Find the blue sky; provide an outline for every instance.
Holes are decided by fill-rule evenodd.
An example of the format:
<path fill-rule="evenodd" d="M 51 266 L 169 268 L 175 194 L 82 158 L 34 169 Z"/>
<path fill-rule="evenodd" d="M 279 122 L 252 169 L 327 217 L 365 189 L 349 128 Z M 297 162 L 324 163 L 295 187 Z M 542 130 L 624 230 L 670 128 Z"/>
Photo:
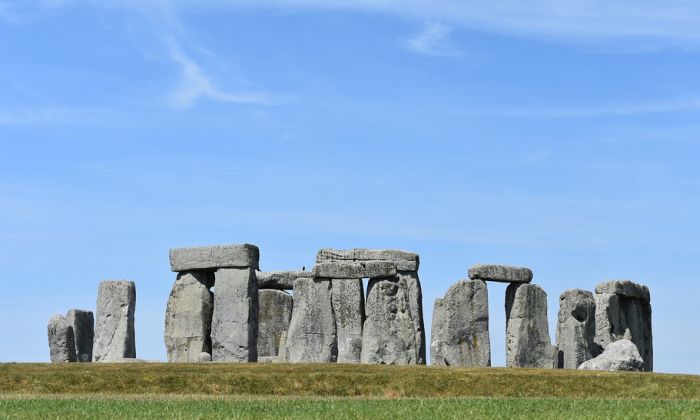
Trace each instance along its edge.
<path fill-rule="evenodd" d="M 651 287 L 654 318 L 655 367 L 657 371 L 700 373 L 698 327 L 690 314 L 700 291 L 694 264 L 699 260 L 700 214 L 700 6 L 685 1 L 651 2 L 556 1 L 502 2 L 292 0 L 288 1 L 100 1 L 76 0 L 0 1 L 0 260 L 4 269 L 0 299 L 0 361 L 48 361 L 45 326 L 51 315 L 75 308 L 93 309 L 99 280 L 126 278 L 137 281 L 137 356 L 149 359 L 165 359 L 162 335 L 165 305 L 174 276 L 169 270 L 167 249 L 180 246 L 248 242 L 260 245 L 263 270 L 311 267 L 319 247 L 400 248 L 420 253 L 426 325 L 429 330 L 433 303 L 476 262 L 498 262 L 530 266 L 549 297 L 550 335 L 554 335 L 559 293 L 569 288 L 591 289 L 608 279 L 632 279 Z M 493 364 L 504 365 L 504 284 L 489 284 Z"/>

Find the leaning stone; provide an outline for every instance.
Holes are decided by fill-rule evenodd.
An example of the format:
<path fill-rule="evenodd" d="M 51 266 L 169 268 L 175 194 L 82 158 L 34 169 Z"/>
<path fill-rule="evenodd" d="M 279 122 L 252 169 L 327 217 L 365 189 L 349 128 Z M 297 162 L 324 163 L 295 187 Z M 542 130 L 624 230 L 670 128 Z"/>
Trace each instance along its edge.
<path fill-rule="evenodd" d="M 572 289 L 564 292 L 560 297 L 560 304 L 556 335 L 558 353 L 556 359 L 558 368 L 575 369 L 582 363 L 593 357 L 595 329 L 595 302 L 592 292 L 578 289 Z"/>
<path fill-rule="evenodd" d="M 94 337 L 94 317 L 92 312 L 90 311 L 75 309 L 70 309 L 65 317 L 73 329 L 75 341 L 75 350 L 78 363 L 79 362 L 92 362 L 92 356 Z"/>
<path fill-rule="evenodd" d="M 170 257 L 171 271 L 176 272 L 195 270 L 215 270 L 219 268 L 250 268 L 259 269 L 259 250 L 257 246 L 248 244 L 240 245 L 208 246 L 200 247 L 180 248 L 170 249 Z"/>
<path fill-rule="evenodd" d="M 211 334 L 212 346 L 212 361 L 239 362 L 255 362 L 257 358 L 258 292 L 255 271 L 252 267 L 242 269 L 232 268 L 218 269 L 215 274 L 215 287 Z"/>
<path fill-rule="evenodd" d="M 548 329 L 547 308 L 547 294 L 540 286 L 533 284 L 526 284 L 512 283 L 506 289 L 506 367 L 552 368 L 555 363 L 552 359 L 553 351 Z"/>
<path fill-rule="evenodd" d="M 298 278 L 312 278 L 314 274 L 310 271 L 288 271 L 266 272 L 257 271 L 256 275 L 258 282 L 258 289 L 265 289 L 292 290 L 294 281 Z"/>
<path fill-rule="evenodd" d="M 314 277 L 318 278 L 337 279 L 379 278 L 387 278 L 396 276 L 397 273 L 396 264 L 392 262 L 382 261 L 368 261 L 366 262 L 332 262 L 320 263 L 314 266 L 313 271 Z"/>
<path fill-rule="evenodd" d="M 210 362 L 212 361 L 212 357 L 210 353 L 206 352 L 202 352 L 198 355 L 197 360 L 197 362 L 203 363 Z"/>
<path fill-rule="evenodd" d="M 362 279 L 332 279 L 332 301 L 336 324 L 338 345 L 338 352 L 337 363 L 360 363 L 362 344 L 362 331 L 364 320 L 364 290 Z"/>
<path fill-rule="evenodd" d="M 200 271 L 189 271 L 179 273 L 171 291 L 167 305 L 165 317 L 165 328 L 164 339 L 169 362 L 196 362 L 201 352 L 211 353 L 211 328 L 213 308 L 213 296 L 209 289 L 214 284 L 214 274 Z"/>
<path fill-rule="evenodd" d="M 471 267 L 468 271 L 468 275 L 470 279 L 478 279 L 486 281 L 504 282 L 511 283 L 530 283 L 533 277 L 533 273 L 529 268 L 500 265 L 486 264 L 479 264 Z"/>
<path fill-rule="evenodd" d="M 279 350 L 279 344 L 282 333 L 287 331 L 290 323 L 293 307 L 293 297 L 284 291 L 276 290 L 258 290 L 258 297 L 259 310 L 258 315 L 258 336 L 257 340 L 258 362 L 261 357 L 277 357 Z"/>
<path fill-rule="evenodd" d="M 99 286 L 96 309 L 95 335 L 93 349 L 93 361 L 98 362 L 111 362 L 123 358 L 136 358 L 134 323 L 134 317 L 136 301 L 136 290 L 134 281 L 102 281 Z"/>
<path fill-rule="evenodd" d="M 641 285 L 628 280 L 616 280 L 614 281 L 609 281 L 601 283 L 596 286 L 595 292 L 598 294 L 615 294 L 624 297 L 641 299 L 644 302 L 650 302 L 650 293 L 647 286 Z"/>
<path fill-rule="evenodd" d="M 434 307 L 431 340 L 431 361 L 432 365 L 455 366 L 479 366 L 486 367 L 491 365 L 489 327 L 488 300 L 488 290 L 485 282 L 481 280 L 462 280 L 449 288 L 443 299 L 437 299 Z"/>
<path fill-rule="evenodd" d="M 638 351 L 637 347 L 633 342 L 623 339 L 610 344 L 602 354 L 581 364 L 577 369 L 582 370 L 625 371 L 642 371 L 644 368 L 644 362 Z"/>
<path fill-rule="evenodd" d="M 331 281 L 324 279 L 299 278 L 295 281 L 293 294 L 294 298 L 294 305 L 291 320 L 285 341 L 286 349 L 283 356 L 284 360 L 294 363 L 323 363 L 336 362 L 338 353 L 337 332 L 332 303 Z"/>
<path fill-rule="evenodd" d="M 419 267 L 419 258 L 418 254 L 397 250 L 381 250 L 359 249 L 342 250 L 334 249 L 320 249 L 317 254 L 316 262 L 320 263 L 332 261 L 352 261 L 356 262 L 369 261 L 387 261 L 394 262 L 400 271 L 417 271 Z"/>
<path fill-rule="evenodd" d="M 63 315 L 55 315 L 48 321 L 48 338 L 51 362 L 55 363 L 66 362 L 76 362 L 75 344 L 73 328 L 68 320 Z"/>

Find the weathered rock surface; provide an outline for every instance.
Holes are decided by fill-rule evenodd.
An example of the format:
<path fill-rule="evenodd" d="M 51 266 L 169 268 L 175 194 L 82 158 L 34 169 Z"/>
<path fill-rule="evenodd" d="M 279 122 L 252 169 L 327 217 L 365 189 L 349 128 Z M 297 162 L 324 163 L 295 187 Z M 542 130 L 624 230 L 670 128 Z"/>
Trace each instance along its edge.
<path fill-rule="evenodd" d="M 470 279 L 478 279 L 486 281 L 504 282 L 511 283 L 530 283 L 533 277 L 533 273 L 529 268 L 508 266 L 504 265 L 484 264 L 477 264 L 468 269 L 468 275 Z"/>
<path fill-rule="evenodd" d="M 506 294 L 506 367 L 552 368 L 554 364 L 553 357 L 554 353 L 548 329 L 547 308 L 547 294 L 540 286 L 533 284 L 526 284 L 512 283 L 507 287 Z"/>
<path fill-rule="evenodd" d="M 338 347 L 338 352 L 337 363 L 360 363 L 362 344 L 362 331 L 364 320 L 364 290 L 362 279 L 332 279 L 332 302 L 336 323 Z"/>
<path fill-rule="evenodd" d="M 214 285 L 214 274 L 209 272 L 193 271 L 179 273 L 170 293 L 165 316 L 165 331 L 164 338 L 169 362 L 197 362 L 201 352 L 211 353 L 211 328 L 213 308 L 213 295 L 209 289 Z"/>
<path fill-rule="evenodd" d="M 260 363 L 260 357 L 267 357 L 272 356 L 277 357 L 279 350 L 281 335 L 288 330 L 292 314 L 294 301 L 292 296 L 285 292 L 280 290 L 266 290 L 258 290 L 258 302 L 259 306 L 258 319 L 258 335 L 257 342 L 258 360 Z"/>
<path fill-rule="evenodd" d="M 197 360 L 197 362 L 203 363 L 210 362 L 212 361 L 212 357 L 210 353 L 206 352 L 202 352 L 198 355 Z"/>
<path fill-rule="evenodd" d="M 60 315 L 55 315 L 48 321 L 48 338 L 51 362 L 55 363 L 64 362 L 76 362 L 74 334 L 72 326 L 64 316 Z"/>
<path fill-rule="evenodd" d="M 396 276 L 397 272 L 397 267 L 395 263 L 386 261 L 369 261 L 365 262 L 327 262 L 316 264 L 313 269 L 314 278 L 339 279 L 377 278 L 387 278 Z"/>
<path fill-rule="evenodd" d="M 414 324 L 414 328 L 416 341 L 417 364 L 427 364 L 426 351 L 427 351 L 425 330 L 423 317 L 422 290 L 419 278 L 417 272 L 409 271 L 397 271 L 397 277 L 401 283 L 405 283 L 408 290 L 409 303 L 409 307 Z"/>
<path fill-rule="evenodd" d="M 248 268 L 224 268 L 216 271 L 215 276 L 214 308 L 213 312 L 211 332 L 213 361 L 239 362 L 255 362 L 257 358 L 258 296 L 257 282 L 254 267 Z"/>
<path fill-rule="evenodd" d="M 96 320 L 93 350 L 93 361 L 98 362 L 110 362 L 125 358 L 136 358 L 134 322 L 136 299 L 135 283 L 131 281 L 102 281 L 99 286 L 96 309 Z"/>
<path fill-rule="evenodd" d="M 298 278 L 312 278 L 314 274 L 310 271 L 288 271 L 266 272 L 257 271 L 256 275 L 258 282 L 258 289 L 265 289 L 292 290 L 294 281 Z"/>
<path fill-rule="evenodd" d="M 481 280 L 462 280 L 449 288 L 443 299 L 437 299 L 434 307 L 431 340 L 431 361 L 432 365 L 455 366 L 491 366 L 489 327 L 488 300 L 488 290 L 485 282 Z"/>
<path fill-rule="evenodd" d="M 209 246 L 171 249 L 169 254 L 170 258 L 171 270 L 174 272 L 197 270 L 215 270 L 219 268 L 250 268 L 259 269 L 259 250 L 257 246 L 248 244 L 242 244 L 239 245 Z"/>
<path fill-rule="evenodd" d="M 629 340 L 622 339 L 609 344 L 602 354 L 581 364 L 577 369 L 582 370 L 626 371 L 642 371 L 644 368 L 644 362 L 638 351 L 637 346 Z"/>
<path fill-rule="evenodd" d="M 66 318 L 68 322 L 72 327 L 74 335 L 76 357 L 78 362 L 92 362 L 92 356 L 94 337 L 94 317 L 91 311 L 72 309 L 68 311 Z"/>
<path fill-rule="evenodd" d="M 614 280 L 601 283 L 596 286 L 595 291 L 598 294 L 616 294 L 623 297 L 634 298 L 640 299 L 644 302 L 650 302 L 650 293 L 647 286 L 638 284 L 628 280 Z"/>
<path fill-rule="evenodd" d="M 595 319 L 595 302 L 592 292 L 578 289 L 570 289 L 561 294 L 556 335 L 557 345 L 557 368 L 576 369 L 582 363 L 592 358 L 594 353 Z"/>
<path fill-rule="evenodd" d="M 320 263 L 332 261 L 352 261 L 356 262 L 369 261 L 389 261 L 395 263 L 398 271 L 417 271 L 419 267 L 419 258 L 418 254 L 397 250 L 381 250 L 359 249 L 342 250 L 332 249 L 322 249 L 318 251 L 316 262 Z"/>
<path fill-rule="evenodd" d="M 288 361 L 287 354 L 287 331 L 285 331 L 281 334 L 280 341 L 279 350 L 277 358 L 277 362 L 286 362 Z"/>
<path fill-rule="evenodd" d="M 295 281 L 293 294 L 294 302 L 292 317 L 286 337 L 286 350 L 283 356 L 286 361 L 294 363 L 321 363 L 336 362 L 338 353 L 337 333 L 331 295 L 332 281 L 319 279 L 300 278 Z"/>

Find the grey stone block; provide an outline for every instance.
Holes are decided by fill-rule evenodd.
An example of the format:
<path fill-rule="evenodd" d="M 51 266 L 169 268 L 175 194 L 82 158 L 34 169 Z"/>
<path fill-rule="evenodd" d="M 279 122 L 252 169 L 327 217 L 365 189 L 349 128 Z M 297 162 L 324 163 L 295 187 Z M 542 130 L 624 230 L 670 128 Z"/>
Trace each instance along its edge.
<path fill-rule="evenodd" d="M 213 309 L 211 336 L 212 344 L 212 360 L 230 362 L 257 362 L 258 292 L 254 267 L 249 268 L 223 268 L 216 271 L 215 275 L 214 310 Z"/>
<path fill-rule="evenodd" d="M 257 342 L 258 360 L 260 363 L 260 357 L 278 357 L 281 335 L 288 330 L 291 319 L 293 308 L 293 297 L 284 291 L 267 289 L 258 291 L 259 312 L 258 313 L 258 337 Z"/>
<path fill-rule="evenodd" d="M 293 293 L 294 299 L 294 305 L 290 325 L 285 339 L 286 349 L 281 359 L 294 363 L 328 363 L 337 361 L 338 350 L 337 333 L 331 295 L 332 282 L 327 280 L 303 278 L 295 280 Z"/>
<path fill-rule="evenodd" d="M 201 352 L 198 356 L 197 358 L 197 362 L 201 363 L 205 363 L 213 361 L 212 360 L 212 356 L 210 353 L 206 352 Z"/>
<path fill-rule="evenodd" d="M 74 334 L 72 326 L 64 316 L 60 315 L 55 315 L 48 321 L 48 338 L 50 353 L 50 359 L 52 363 L 73 362 L 77 361 L 75 350 L 75 345 Z"/>
<path fill-rule="evenodd" d="M 449 288 L 443 299 L 437 299 L 434 308 L 431 341 L 431 364 L 441 366 L 479 366 L 486 367 L 491 365 L 490 341 L 489 330 L 488 293 L 486 283 L 481 280 L 462 280 Z"/>
<path fill-rule="evenodd" d="M 336 249 L 322 249 L 318 251 L 316 262 L 320 263 L 336 261 L 367 262 L 365 261 L 389 261 L 395 263 L 398 271 L 417 271 L 419 267 L 419 258 L 418 254 L 397 250 L 381 250 L 359 249 L 340 250 Z"/>
<path fill-rule="evenodd" d="M 625 371 L 642 371 L 644 368 L 644 362 L 638 351 L 637 346 L 629 340 L 622 339 L 612 343 L 608 346 L 602 354 L 581 364 L 577 369 L 582 370 Z"/>
<path fill-rule="evenodd" d="M 506 367 L 552 368 L 554 364 L 552 358 L 554 354 L 548 329 L 547 308 L 547 296 L 545 292 L 540 286 L 533 284 L 511 283 L 506 290 Z"/>
<path fill-rule="evenodd" d="M 416 364 L 422 365 L 427 363 L 426 350 L 427 352 L 426 337 L 423 315 L 422 294 L 422 290 L 417 271 L 397 271 L 397 277 L 401 283 L 405 283 L 408 290 L 409 303 L 409 307 L 413 321 L 416 340 L 416 349 L 417 357 Z"/>
<path fill-rule="evenodd" d="M 504 282 L 511 283 L 528 283 L 532 281 L 533 275 L 532 271 L 529 268 L 490 264 L 477 264 L 468 269 L 468 275 L 470 279 L 478 279 L 486 281 Z"/>
<path fill-rule="evenodd" d="M 134 281 L 104 281 L 99 284 L 96 312 L 95 332 L 93 350 L 93 361 L 98 362 L 111 362 L 124 358 L 136 358 L 134 322 L 136 299 L 136 291 Z"/>
<path fill-rule="evenodd" d="M 556 335 L 557 345 L 557 351 L 556 360 L 558 368 L 575 369 L 584 362 L 592 358 L 594 353 L 595 319 L 595 302 L 592 292 L 578 289 L 570 289 L 561 294 Z"/>
<path fill-rule="evenodd" d="M 393 262 L 381 261 L 369 261 L 365 262 L 329 262 L 316 264 L 313 269 L 314 278 L 339 279 L 377 278 L 388 278 L 396 276 L 397 272 L 397 267 Z"/>
<path fill-rule="evenodd" d="M 170 258 L 171 270 L 175 272 L 198 270 L 215 270 L 221 268 L 250 268 L 259 269 L 259 250 L 257 246 L 249 244 L 235 245 L 209 246 L 171 249 L 169 254 Z"/>
<path fill-rule="evenodd" d="M 616 294 L 619 296 L 639 299 L 643 302 L 650 303 L 650 293 L 647 286 L 641 285 L 628 280 L 614 280 L 612 281 L 608 281 L 601 283 L 596 286 L 595 291 L 598 294 Z"/>
<path fill-rule="evenodd" d="M 259 271 L 255 273 L 258 280 L 258 289 L 292 290 L 294 282 L 297 278 L 313 278 L 313 273 L 310 271 L 288 271 L 262 272 Z"/>
<path fill-rule="evenodd" d="M 72 309 L 68 311 L 66 318 L 69 324 L 72 326 L 75 340 L 75 350 L 78 363 L 79 362 L 92 362 L 92 356 L 94 337 L 94 317 L 91 311 Z"/>
<path fill-rule="evenodd" d="M 364 320 L 364 287 L 361 279 L 332 279 L 332 301 L 337 331 L 338 351 L 337 363 L 360 363 L 362 343 L 362 331 Z"/>

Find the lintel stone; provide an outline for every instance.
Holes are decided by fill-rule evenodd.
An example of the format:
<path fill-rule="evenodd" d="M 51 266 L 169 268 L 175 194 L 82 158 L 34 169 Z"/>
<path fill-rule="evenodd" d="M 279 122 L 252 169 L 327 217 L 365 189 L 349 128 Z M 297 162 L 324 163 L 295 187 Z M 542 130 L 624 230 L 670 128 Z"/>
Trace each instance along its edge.
<path fill-rule="evenodd" d="M 529 283 L 532 281 L 533 275 L 532 271 L 528 268 L 491 264 L 477 264 L 468 269 L 468 274 L 469 278 L 474 280 L 478 279 L 479 280 L 500 282 L 513 283 Z"/>
<path fill-rule="evenodd" d="M 171 267 L 171 271 L 176 272 L 195 270 L 215 270 L 221 268 L 250 268 L 259 269 L 259 250 L 257 246 L 249 244 L 242 244 L 238 245 L 208 246 L 171 249 L 169 254 Z"/>
<path fill-rule="evenodd" d="M 352 262 L 328 262 L 316 264 L 313 270 L 313 275 L 318 278 L 339 279 L 376 278 L 384 278 L 395 277 L 397 274 L 397 267 L 395 263 L 387 261 L 374 261 Z"/>
<path fill-rule="evenodd" d="M 399 250 L 386 250 L 356 249 L 342 250 L 325 248 L 318 251 L 316 261 L 317 263 L 321 263 L 335 261 L 350 261 L 354 262 L 373 261 L 390 261 L 396 264 L 398 271 L 417 271 L 419 267 L 419 258 L 418 254 Z"/>

